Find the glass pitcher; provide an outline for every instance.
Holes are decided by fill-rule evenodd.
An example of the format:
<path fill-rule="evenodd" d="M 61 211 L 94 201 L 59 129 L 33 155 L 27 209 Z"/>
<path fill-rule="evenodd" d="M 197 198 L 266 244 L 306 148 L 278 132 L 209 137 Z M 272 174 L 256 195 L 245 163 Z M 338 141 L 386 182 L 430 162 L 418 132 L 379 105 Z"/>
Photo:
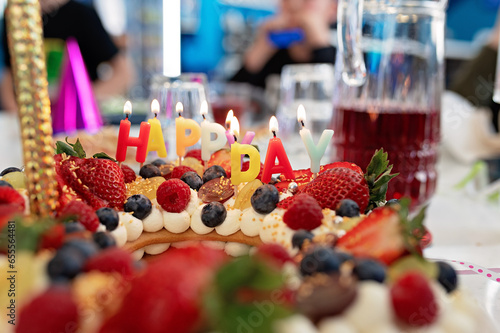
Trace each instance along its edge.
<path fill-rule="evenodd" d="M 390 162 L 395 165 L 393 171 L 401 174 L 389 183 L 387 198 L 411 197 L 414 207 L 428 200 L 435 190 L 437 149 L 440 133 L 440 118 L 441 96 L 444 85 L 444 32 L 446 0 L 436 1 L 401 0 L 339 0 L 338 25 L 339 47 L 336 68 L 336 79 L 337 87 L 334 98 L 334 112 L 331 126 L 335 131 L 333 139 L 333 159 L 353 162 L 365 169 L 376 149 L 383 148 L 389 154 Z"/>

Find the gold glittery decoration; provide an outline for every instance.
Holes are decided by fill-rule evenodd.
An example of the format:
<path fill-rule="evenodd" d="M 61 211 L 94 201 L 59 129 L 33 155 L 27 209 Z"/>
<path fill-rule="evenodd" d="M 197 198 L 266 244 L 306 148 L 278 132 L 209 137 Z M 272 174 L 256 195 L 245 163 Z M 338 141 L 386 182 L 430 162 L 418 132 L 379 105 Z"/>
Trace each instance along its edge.
<path fill-rule="evenodd" d="M 45 59 L 40 5 L 38 0 L 9 0 L 6 11 L 7 33 L 9 46 L 12 62 L 12 67 L 21 127 L 21 131 L 27 188 L 29 192 L 31 214 L 39 216 L 46 216 L 52 214 L 57 204 L 58 195 L 53 156 L 54 152 L 52 136 L 51 115 Z"/>

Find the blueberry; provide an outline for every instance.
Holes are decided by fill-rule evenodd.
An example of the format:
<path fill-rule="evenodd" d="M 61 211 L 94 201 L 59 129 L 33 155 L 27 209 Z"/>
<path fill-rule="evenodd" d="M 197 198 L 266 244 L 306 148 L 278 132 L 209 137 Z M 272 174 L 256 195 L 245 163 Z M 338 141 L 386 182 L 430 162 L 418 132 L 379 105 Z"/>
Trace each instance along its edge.
<path fill-rule="evenodd" d="M 98 251 L 97 247 L 93 242 L 83 239 L 71 239 L 63 244 L 60 250 L 73 249 L 81 253 L 85 260 L 95 255 Z"/>
<path fill-rule="evenodd" d="M 352 273 L 361 281 L 368 280 L 377 281 L 375 282 L 383 283 L 386 277 L 386 268 L 384 265 L 377 261 L 369 259 L 360 259 L 362 260 L 357 260 L 353 269 Z"/>
<path fill-rule="evenodd" d="M 111 208 L 105 207 L 97 210 L 96 213 L 99 219 L 101 224 L 103 224 L 106 228 L 106 230 L 111 231 L 115 230 L 118 226 L 119 222 L 119 216 L 117 211 Z"/>
<path fill-rule="evenodd" d="M 400 201 L 397 199 L 391 199 L 387 201 L 385 205 L 388 206 L 395 206 L 400 204 Z"/>
<path fill-rule="evenodd" d="M 161 176 L 161 172 L 159 168 L 157 166 L 150 164 L 145 164 L 140 170 L 139 174 L 142 178 L 147 179 L 145 178 L 150 178 L 154 177 Z"/>
<path fill-rule="evenodd" d="M 83 232 L 87 229 L 79 222 L 67 222 L 69 223 L 65 223 L 65 233 L 68 234 L 78 232 Z"/>
<path fill-rule="evenodd" d="M 198 191 L 199 189 L 203 184 L 203 182 L 201 178 L 196 172 L 188 171 L 181 176 L 180 180 L 181 180 L 187 184 L 192 189 Z"/>
<path fill-rule="evenodd" d="M 124 212 L 133 212 L 133 216 L 141 220 L 145 218 L 150 215 L 152 208 L 151 200 L 142 194 L 136 194 L 128 198 L 124 205 Z"/>
<path fill-rule="evenodd" d="M 157 159 L 152 162 L 150 163 L 153 165 L 157 167 L 160 167 L 161 165 L 165 165 L 167 164 L 166 161 L 165 161 L 161 159 Z"/>
<path fill-rule="evenodd" d="M 227 177 L 227 175 L 225 171 L 222 167 L 217 165 L 214 165 L 206 169 L 203 175 L 203 183 L 205 183 L 213 179 L 223 177 Z"/>
<path fill-rule="evenodd" d="M 329 273 L 338 272 L 341 263 L 336 255 L 332 249 L 323 247 L 317 247 L 310 252 L 305 255 L 300 263 L 300 268 L 301 274 L 305 276 L 309 275 L 313 275 L 315 273 Z"/>
<path fill-rule="evenodd" d="M 456 289 L 458 281 L 457 280 L 457 275 L 455 270 L 448 264 L 444 262 L 437 262 L 438 268 L 439 268 L 438 279 L 439 283 L 445 288 L 445 290 L 449 293 Z"/>
<path fill-rule="evenodd" d="M 9 173 L 14 172 L 22 172 L 22 170 L 16 167 L 9 167 L 5 169 L 0 173 L 0 176 L 3 176 Z"/>
<path fill-rule="evenodd" d="M 47 271 L 49 276 L 51 280 L 58 281 L 72 279 L 79 273 L 81 272 L 84 265 L 86 259 L 83 253 L 74 247 L 66 247 L 58 250 L 56 254 L 49 262 L 47 266 Z"/>
<path fill-rule="evenodd" d="M 0 180 L 0 187 L 7 186 L 13 188 L 13 186 L 8 182 L 4 180 Z"/>
<path fill-rule="evenodd" d="M 335 251 L 335 255 L 338 259 L 340 262 L 341 263 L 345 263 L 343 262 L 354 260 L 354 257 L 350 254 L 346 252 L 340 251 Z"/>
<path fill-rule="evenodd" d="M 346 217 L 356 217 L 360 215 L 360 209 L 358 204 L 354 201 L 350 199 L 342 199 L 337 206 L 336 210 L 336 214 L 337 216 Z"/>
<path fill-rule="evenodd" d="M 312 241 L 312 240 L 314 236 L 310 231 L 304 230 L 303 229 L 295 232 L 292 238 L 292 244 L 293 248 L 297 248 L 302 251 L 302 247 L 305 240 L 307 240 Z"/>
<path fill-rule="evenodd" d="M 279 193 L 275 186 L 266 184 L 259 187 L 253 194 L 251 198 L 251 204 L 254 209 L 257 213 L 263 214 L 267 214 L 275 209 L 279 201 Z"/>
<path fill-rule="evenodd" d="M 216 227 L 223 223 L 227 216 L 227 212 L 224 206 L 219 202 L 211 202 L 206 205 L 202 208 L 201 217 L 202 222 L 208 227 Z"/>
<path fill-rule="evenodd" d="M 104 249 L 110 247 L 116 246 L 116 242 L 112 235 L 111 234 L 107 232 L 97 232 L 92 235 L 94 241 L 98 246 L 100 249 Z"/>

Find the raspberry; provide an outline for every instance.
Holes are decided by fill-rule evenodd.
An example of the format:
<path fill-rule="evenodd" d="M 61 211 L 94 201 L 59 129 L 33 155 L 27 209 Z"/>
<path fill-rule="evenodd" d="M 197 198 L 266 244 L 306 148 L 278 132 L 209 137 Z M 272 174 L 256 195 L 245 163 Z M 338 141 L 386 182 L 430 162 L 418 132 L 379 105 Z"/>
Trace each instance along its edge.
<path fill-rule="evenodd" d="M 391 288 L 390 293 L 394 311 L 398 318 L 407 324 L 413 327 L 425 326 L 433 323 L 437 319 L 439 310 L 435 297 L 427 279 L 420 273 L 416 271 L 409 271 L 397 281 Z"/>
<path fill-rule="evenodd" d="M 168 176 L 172 179 L 173 178 L 175 178 L 180 179 L 184 173 L 189 172 L 195 172 L 195 170 L 187 166 L 176 166 Z"/>
<path fill-rule="evenodd" d="M 201 154 L 201 149 L 193 149 L 195 150 L 191 150 L 186 153 L 185 157 L 192 157 L 197 159 L 201 162 L 202 161 Z"/>
<path fill-rule="evenodd" d="M 256 255 L 266 259 L 271 259 L 272 263 L 277 264 L 280 268 L 287 262 L 292 262 L 292 259 L 285 248 L 277 244 L 264 244 L 258 247 L 257 250 Z"/>
<path fill-rule="evenodd" d="M 82 201 L 73 200 L 66 205 L 61 211 L 60 218 L 64 220 L 68 219 L 72 219 L 76 218 L 86 229 L 92 232 L 95 232 L 99 226 L 99 220 L 94 210 L 88 205 Z"/>
<path fill-rule="evenodd" d="M 165 211 L 175 213 L 179 213 L 185 209 L 188 204 L 190 200 L 190 189 L 188 185 L 179 179 L 170 179 L 164 182 L 158 187 L 156 195 L 157 195 L 157 200 L 160 205 Z"/>
<path fill-rule="evenodd" d="M 136 177 L 137 177 L 136 174 L 133 169 L 126 165 L 122 164 L 121 167 L 121 169 L 124 175 L 124 182 L 126 183 L 130 183 L 134 181 L 135 181 Z"/>
<path fill-rule="evenodd" d="M 63 332 L 72 331 L 77 329 L 79 320 L 77 307 L 72 298 L 70 289 L 64 286 L 58 285 L 53 285 L 43 293 L 35 298 L 28 304 L 21 309 L 16 327 L 16 332 L 21 333 L 35 333 L 58 332 Z"/>
<path fill-rule="evenodd" d="M 115 247 L 110 247 L 100 252 L 96 255 L 88 259 L 84 267 L 84 271 L 88 272 L 94 270 L 106 273 L 113 272 L 118 272 L 123 276 L 127 278 L 133 276 L 134 272 L 133 260 L 130 253 L 122 249 Z"/>
<path fill-rule="evenodd" d="M 64 238 L 65 234 L 65 226 L 62 224 L 57 224 L 52 227 L 44 233 L 42 235 L 39 246 L 40 249 L 58 249 L 63 243 Z"/>
<path fill-rule="evenodd" d="M 289 208 L 285 213 L 282 220 L 293 230 L 305 229 L 306 230 L 312 230 L 320 226 L 323 218 L 322 209 L 316 200 L 311 196 L 307 194 L 297 194 L 294 199 Z"/>

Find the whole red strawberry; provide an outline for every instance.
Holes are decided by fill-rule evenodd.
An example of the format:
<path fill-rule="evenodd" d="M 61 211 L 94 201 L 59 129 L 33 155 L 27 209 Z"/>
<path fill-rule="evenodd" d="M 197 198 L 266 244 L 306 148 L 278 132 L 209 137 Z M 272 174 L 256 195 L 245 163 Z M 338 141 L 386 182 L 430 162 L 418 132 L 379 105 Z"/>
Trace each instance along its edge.
<path fill-rule="evenodd" d="M 187 184 L 179 179 L 170 179 L 164 182 L 158 187 L 157 192 L 157 201 L 163 209 L 168 212 L 179 213 L 185 209 L 189 202 L 191 193 L 190 188 Z"/>
<path fill-rule="evenodd" d="M 188 247 L 188 248 L 168 250 L 168 255 L 160 256 L 151 261 L 144 272 L 132 281 L 130 291 L 125 297 L 118 313 L 107 321 L 101 328 L 100 332 L 105 333 L 131 332 L 158 333 L 166 332 L 175 333 L 183 333 L 192 332 L 199 325 L 201 318 L 201 299 L 204 289 L 209 286 L 216 270 L 226 259 L 226 255 L 221 251 L 200 247 Z"/>
<path fill-rule="evenodd" d="M 120 167 L 124 175 L 124 182 L 126 183 L 130 183 L 136 180 L 137 175 L 136 174 L 134 170 L 128 166 L 122 163 Z"/>
<path fill-rule="evenodd" d="M 432 290 L 426 277 L 419 272 L 415 271 L 409 271 L 398 280 L 394 284 L 390 290 L 390 294 L 394 312 L 399 319 L 408 325 L 415 327 L 419 327 L 429 325 L 436 321 L 439 311 L 438 305 Z"/>
<path fill-rule="evenodd" d="M 320 226 L 322 222 L 323 216 L 322 210 L 317 201 L 311 196 L 305 193 L 300 193 L 295 196 L 293 201 L 283 216 L 283 220 L 288 227 L 294 230 L 304 229 L 307 230 L 312 230 Z"/>
<path fill-rule="evenodd" d="M 88 259 L 85 264 L 84 271 L 88 272 L 94 270 L 107 273 L 110 272 L 116 272 L 120 273 L 123 277 L 127 278 L 131 278 L 134 273 L 134 262 L 132 257 L 130 253 L 120 248 L 114 247 L 110 247 L 100 252 L 96 255 Z"/>
<path fill-rule="evenodd" d="M 109 207 L 121 209 L 126 198 L 126 189 L 124 179 L 124 175 L 117 163 L 111 160 L 102 158 L 87 158 L 79 141 L 74 144 L 70 144 L 59 141 L 56 144 L 58 153 L 55 157 L 55 167 L 61 189 L 67 187 L 74 191 L 77 196 L 86 202 L 96 210 L 103 207 Z"/>
<path fill-rule="evenodd" d="M 71 326 L 71 331 L 78 331 L 79 319 L 77 307 L 72 297 L 70 289 L 65 286 L 59 285 L 54 285 L 35 298 L 28 304 L 21 309 L 16 325 L 16 333 L 36 333 L 59 332 L 67 332 Z"/>
<path fill-rule="evenodd" d="M 370 198 L 368 185 L 364 177 L 356 171 L 343 167 L 329 169 L 318 175 L 318 177 L 305 186 L 301 192 L 309 194 L 316 199 L 322 208 L 329 208 L 334 210 L 339 202 L 344 199 L 350 199 L 356 202 L 360 206 L 360 211 L 364 212 L 367 207 Z"/>
<path fill-rule="evenodd" d="M 78 221 L 88 230 L 92 232 L 96 231 L 99 226 L 99 219 L 96 214 L 93 208 L 88 205 L 82 201 L 74 200 L 69 203 L 64 207 L 62 209 L 59 216 L 62 220 L 71 219 Z"/>

